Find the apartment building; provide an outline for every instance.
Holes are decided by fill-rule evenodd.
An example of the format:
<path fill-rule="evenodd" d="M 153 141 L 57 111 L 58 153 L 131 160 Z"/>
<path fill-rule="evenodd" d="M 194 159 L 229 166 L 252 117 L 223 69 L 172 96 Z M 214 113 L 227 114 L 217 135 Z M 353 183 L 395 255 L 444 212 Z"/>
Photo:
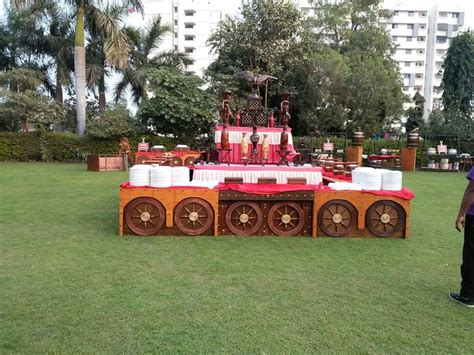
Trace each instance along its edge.
<path fill-rule="evenodd" d="M 216 28 L 219 22 L 224 19 L 226 15 L 235 16 L 242 1 L 238 0 L 143 0 L 144 10 L 145 14 L 144 21 L 137 15 L 133 16 L 131 22 L 135 24 L 142 25 L 148 22 L 153 17 L 157 15 L 161 15 L 163 23 L 171 25 L 174 33 L 165 37 L 158 51 L 177 50 L 181 52 L 187 53 L 193 62 L 186 68 L 186 72 L 202 76 L 205 69 L 214 59 L 206 43 L 210 35 Z"/>

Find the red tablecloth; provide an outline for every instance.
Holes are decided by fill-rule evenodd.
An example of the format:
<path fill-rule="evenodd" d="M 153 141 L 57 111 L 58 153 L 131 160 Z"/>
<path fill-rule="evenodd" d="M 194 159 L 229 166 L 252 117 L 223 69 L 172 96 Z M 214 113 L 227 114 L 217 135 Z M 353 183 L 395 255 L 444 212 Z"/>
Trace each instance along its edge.
<path fill-rule="evenodd" d="M 321 184 L 317 185 L 278 184 L 256 184 L 246 183 L 244 184 L 219 184 L 214 188 L 218 190 L 232 190 L 246 193 L 261 194 L 267 194 L 296 191 L 333 191 L 327 186 Z M 403 188 L 399 191 L 380 191 L 364 190 L 361 192 L 382 196 L 397 197 L 401 199 L 408 200 L 412 200 L 415 196 L 413 192 L 407 188 Z M 183 186 L 175 186 L 168 188 L 157 188 L 148 186 L 136 187 L 130 185 L 128 181 L 120 185 L 121 188 L 140 188 L 163 189 L 181 189 L 185 188 L 196 189 L 208 189 L 205 187 Z M 349 191 L 352 192 L 359 192 L 357 191 Z"/>

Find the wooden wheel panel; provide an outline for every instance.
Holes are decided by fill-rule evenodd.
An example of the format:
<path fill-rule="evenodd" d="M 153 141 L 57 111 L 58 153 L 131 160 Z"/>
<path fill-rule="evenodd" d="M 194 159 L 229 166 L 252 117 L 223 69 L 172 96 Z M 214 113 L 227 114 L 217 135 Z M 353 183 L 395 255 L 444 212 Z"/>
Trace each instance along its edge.
<path fill-rule="evenodd" d="M 214 213 L 210 204 L 204 200 L 199 198 L 187 198 L 182 201 L 175 207 L 174 214 L 174 221 L 178 229 L 182 232 L 188 235 L 199 235 L 207 231 L 212 226 L 214 218 Z"/>
<path fill-rule="evenodd" d="M 179 157 L 174 157 L 173 156 L 171 165 L 174 166 L 183 166 L 183 160 Z"/>
<path fill-rule="evenodd" d="M 165 209 L 160 202 L 152 198 L 145 197 L 141 197 L 133 200 L 128 203 L 124 210 L 126 227 L 127 226 L 134 234 L 146 236 L 153 235 L 159 232 L 164 225 L 166 218 Z"/>
<path fill-rule="evenodd" d="M 135 165 L 136 164 L 143 164 L 145 161 L 150 160 L 150 157 L 146 155 L 142 156 L 143 155 L 136 157 Z"/>
<path fill-rule="evenodd" d="M 263 215 L 261 209 L 255 202 L 243 201 L 241 202 L 234 202 L 228 209 L 225 216 L 226 226 L 234 235 L 245 236 L 254 235 L 261 229 L 263 222 Z"/>
<path fill-rule="evenodd" d="M 193 165 L 195 163 L 196 159 L 195 157 L 187 157 L 184 162 L 184 166 Z"/>
<path fill-rule="evenodd" d="M 302 208 L 298 203 L 292 202 L 276 202 L 270 209 L 268 213 L 267 222 L 270 229 L 273 233 L 279 236 L 293 236 L 300 232 L 303 227 L 305 222 L 304 217 L 304 212 Z"/>
<path fill-rule="evenodd" d="M 349 234 L 355 227 L 357 219 L 357 212 L 352 204 L 344 200 L 332 200 L 324 204 L 320 209 L 318 215 L 318 224 L 324 234 L 334 237 L 344 236 Z"/>
<path fill-rule="evenodd" d="M 388 200 L 382 200 L 374 203 L 369 207 L 366 213 L 366 225 L 370 232 L 375 235 L 381 237 L 389 237 L 402 230 L 405 223 L 405 217 L 406 215 L 404 210 L 398 203 Z"/>

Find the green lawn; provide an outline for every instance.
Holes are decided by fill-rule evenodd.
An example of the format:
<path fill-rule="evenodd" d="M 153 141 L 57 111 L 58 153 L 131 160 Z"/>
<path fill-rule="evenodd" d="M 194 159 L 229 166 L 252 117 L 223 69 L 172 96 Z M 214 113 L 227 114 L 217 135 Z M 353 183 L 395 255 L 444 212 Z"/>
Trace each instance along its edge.
<path fill-rule="evenodd" d="M 448 290 L 458 290 L 462 237 L 454 228 L 454 220 L 466 181 L 462 173 L 404 173 L 404 184 L 416 193 L 412 205 L 410 240 L 386 239 L 279 238 L 201 237 L 118 237 L 118 185 L 127 178 L 126 173 L 90 173 L 80 164 L 0 163 L 0 352 L 40 353 L 47 352 L 87 353 L 96 352 L 205 352 L 232 353 L 251 352 L 268 353 L 313 352 L 426 353 L 430 352 L 469 353 L 474 349 L 473 323 L 474 311 L 448 301 Z"/>

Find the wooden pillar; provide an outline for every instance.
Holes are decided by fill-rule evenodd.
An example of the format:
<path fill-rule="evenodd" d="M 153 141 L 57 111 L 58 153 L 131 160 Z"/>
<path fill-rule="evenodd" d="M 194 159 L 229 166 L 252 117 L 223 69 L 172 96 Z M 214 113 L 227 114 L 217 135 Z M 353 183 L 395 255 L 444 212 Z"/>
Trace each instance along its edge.
<path fill-rule="evenodd" d="M 362 166 L 362 157 L 363 147 L 361 146 L 352 147 L 354 146 L 348 146 L 346 152 L 346 161 L 353 162 L 357 162 L 358 166 Z"/>
<path fill-rule="evenodd" d="M 403 147 L 402 150 L 402 170 L 405 171 L 415 171 L 416 167 L 416 154 L 417 148 L 415 147 Z"/>

